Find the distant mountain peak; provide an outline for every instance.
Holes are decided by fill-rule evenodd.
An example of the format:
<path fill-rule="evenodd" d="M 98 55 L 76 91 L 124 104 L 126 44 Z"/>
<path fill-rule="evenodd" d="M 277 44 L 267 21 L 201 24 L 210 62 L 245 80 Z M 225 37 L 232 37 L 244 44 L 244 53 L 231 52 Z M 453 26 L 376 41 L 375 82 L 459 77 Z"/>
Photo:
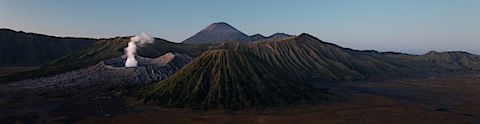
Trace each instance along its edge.
<path fill-rule="evenodd" d="M 438 54 L 438 52 L 434 50 L 432 50 L 426 53 L 425 54 L 425 55 L 429 55 Z"/>
<path fill-rule="evenodd" d="M 248 37 L 244 40 L 242 41 L 245 42 L 251 42 L 263 39 L 268 38 L 260 34 L 255 34 L 253 35 L 252 35 Z"/>
<path fill-rule="evenodd" d="M 230 25 L 224 22 L 215 22 L 217 23 L 213 23 L 206 27 L 207 28 L 202 29 L 201 33 L 203 31 L 205 31 L 211 33 L 224 33 L 229 32 L 236 33 L 240 33 L 244 34 L 242 32 Z"/>
<path fill-rule="evenodd" d="M 299 35 L 296 37 L 306 38 L 310 38 L 319 39 L 307 33 L 303 33 Z"/>
<path fill-rule="evenodd" d="M 260 34 L 255 34 L 249 37 L 264 37 L 264 38 L 266 37 Z"/>
<path fill-rule="evenodd" d="M 224 22 L 216 22 L 209 25 L 205 28 L 191 37 L 182 42 L 183 43 L 191 44 L 192 43 L 215 43 L 220 42 L 237 41 L 241 41 L 247 38 L 248 36 L 242 32 L 228 24 Z"/>
<path fill-rule="evenodd" d="M 215 23 L 211 23 L 214 24 L 229 24 L 225 22 L 213 22 Z"/>

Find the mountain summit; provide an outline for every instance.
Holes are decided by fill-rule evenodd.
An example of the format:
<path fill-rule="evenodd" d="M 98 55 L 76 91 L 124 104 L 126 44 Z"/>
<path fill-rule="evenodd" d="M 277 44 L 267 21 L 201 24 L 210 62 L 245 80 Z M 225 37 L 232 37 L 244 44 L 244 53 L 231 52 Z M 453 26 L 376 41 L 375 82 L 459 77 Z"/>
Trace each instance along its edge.
<path fill-rule="evenodd" d="M 242 41 L 249 38 L 248 37 L 248 36 L 242 32 L 236 29 L 230 25 L 224 22 L 216 22 L 218 23 L 213 23 L 208 26 L 197 33 L 191 37 L 182 42 L 183 43 L 189 44 L 200 43 L 215 43 L 219 42 L 238 41 Z"/>
<path fill-rule="evenodd" d="M 283 38 L 293 36 L 288 34 L 282 33 L 276 33 L 272 35 L 267 38 Z"/>

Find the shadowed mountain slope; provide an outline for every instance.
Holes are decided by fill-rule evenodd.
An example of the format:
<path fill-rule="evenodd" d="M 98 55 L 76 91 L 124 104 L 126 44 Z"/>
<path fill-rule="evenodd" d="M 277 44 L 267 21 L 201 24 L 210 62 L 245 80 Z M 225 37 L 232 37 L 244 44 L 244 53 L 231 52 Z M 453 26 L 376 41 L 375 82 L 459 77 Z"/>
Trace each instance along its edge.
<path fill-rule="evenodd" d="M 285 71 L 271 66 L 263 60 L 252 54 L 247 52 L 223 50 L 211 50 L 203 53 L 172 76 L 158 83 L 152 84 L 135 92 L 134 96 L 149 104 L 170 107 L 186 107 L 208 109 L 235 109 L 259 107 L 286 106 L 297 103 L 310 103 L 324 98 L 325 93 L 321 90 L 313 87 L 304 82 L 289 78 Z"/>
<path fill-rule="evenodd" d="M 94 65 L 100 62 L 100 61 L 119 56 L 123 54 L 123 48 L 126 47 L 129 41 L 129 37 L 118 37 L 116 38 L 99 40 L 90 46 L 76 51 L 64 56 L 52 61 L 48 63 L 44 66 L 38 69 L 31 71 L 5 76 L 0 78 L 0 82 L 5 82 L 16 81 L 24 79 L 28 79 L 35 78 L 57 74 L 63 73 L 69 71 L 83 68 Z"/>
<path fill-rule="evenodd" d="M 49 62 L 44 66 L 36 70 L 0 77 L 0 82 L 8 82 L 40 77 L 49 76 L 83 68 L 97 64 L 101 61 L 120 56 L 124 54 L 124 49 L 127 45 L 130 40 L 130 37 L 115 37 L 117 38 L 103 39 L 99 40 L 90 46 L 76 51 L 54 60 Z M 139 56 L 143 56 L 149 58 L 156 58 L 171 51 L 174 51 L 182 53 L 190 53 L 186 55 L 192 56 L 196 56 L 209 47 L 203 47 L 206 46 L 202 44 L 194 45 L 187 45 L 176 43 L 170 42 L 162 39 L 156 38 L 153 44 L 145 44 L 142 46 L 138 47 L 137 52 Z"/>
<path fill-rule="evenodd" d="M 31 33 L 27 33 L 20 31 L 15 31 L 8 29 L 0 29 L 0 66 L 41 66 L 47 62 L 55 59 L 65 55 L 71 52 L 79 49 L 84 48 L 94 43 L 97 39 L 81 38 L 57 37 L 44 35 Z"/>

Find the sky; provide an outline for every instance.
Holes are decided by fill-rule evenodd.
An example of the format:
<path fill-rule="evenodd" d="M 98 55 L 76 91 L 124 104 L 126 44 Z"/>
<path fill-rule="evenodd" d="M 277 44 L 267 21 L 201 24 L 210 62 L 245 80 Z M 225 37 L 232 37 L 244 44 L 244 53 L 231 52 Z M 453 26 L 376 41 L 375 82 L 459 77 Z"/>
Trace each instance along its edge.
<path fill-rule="evenodd" d="M 273 0 L 169 0 L 145 0 L 139 1 L 131 0 L 0 0 L 0 28 L 7 28 L 11 29 L 57 36 L 107 38 L 119 36 L 135 35 L 144 32 L 154 36 L 175 42 L 180 42 L 193 35 L 210 24 L 216 22 L 226 22 L 248 35 L 259 34 L 266 36 L 279 32 L 295 35 L 306 33 L 310 34 L 324 41 L 333 43 L 344 47 L 361 50 L 393 51 L 414 54 L 422 54 L 432 50 L 439 51 L 465 51 L 476 54 L 480 54 L 480 0 L 297 0 L 293 1 Z"/>

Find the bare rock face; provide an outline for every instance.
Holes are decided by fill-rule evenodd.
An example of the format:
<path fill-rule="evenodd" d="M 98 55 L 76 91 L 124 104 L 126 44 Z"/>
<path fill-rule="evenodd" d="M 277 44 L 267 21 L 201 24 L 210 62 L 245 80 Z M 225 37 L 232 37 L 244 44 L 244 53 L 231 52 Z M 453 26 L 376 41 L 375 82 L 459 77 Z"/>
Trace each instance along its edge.
<path fill-rule="evenodd" d="M 157 58 L 146 58 L 137 56 L 137 60 L 140 64 L 136 67 L 124 67 L 125 60 L 122 56 L 105 60 L 93 66 L 82 69 L 72 71 L 65 73 L 52 76 L 15 82 L 4 85 L 0 85 L 0 95 L 12 93 L 35 95 L 49 93 L 64 93 L 89 92 L 104 91 L 110 89 L 119 89 L 132 87 L 143 84 L 157 82 L 166 78 L 176 72 L 193 59 L 186 54 L 172 53 L 167 53 Z"/>

